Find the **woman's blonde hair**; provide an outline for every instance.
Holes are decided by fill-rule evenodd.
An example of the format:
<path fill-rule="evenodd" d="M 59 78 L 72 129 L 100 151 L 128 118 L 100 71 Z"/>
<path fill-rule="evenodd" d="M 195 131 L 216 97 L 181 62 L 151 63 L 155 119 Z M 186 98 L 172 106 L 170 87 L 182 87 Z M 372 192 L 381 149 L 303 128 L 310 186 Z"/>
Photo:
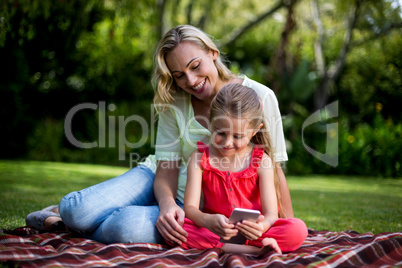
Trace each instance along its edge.
<path fill-rule="evenodd" d="M 221 118 L 223 116 L 227 116 L 231 118 L 239 118 L 248 120 L 251 128 L 257 130 L 262 123 L 262 126 L 256 134 L 252 138 L 250 142 L 253 145 L 258 145 L 263 148 L 265 152 L 272 160 L 272 167 L 274 170 L 274 179 L 279 209 L 279 217 L 285 217 L 281 201 L 280 184 L 275 161 L 274 163 L 273 149 L 264 115 L 264 112 L 261 100 L 254 90 L 240 84 L 226 84 L 216 95 L 211 104 L 210 115 L 209 117 L 211 129 L 214 124 L 214 119 Z"/>
<path fill-rule="evenodd" d="M 180 90 L 176 85 L 172 76 L 167 66 L 165 58 L 167 54 L 178 46 L 182 42 L 190 42 L 197 45 L 206 51 L 212 50 L 218 53 L 218 57 L 214 62 L 218 72 L 219 76 L 222 81 L 227 81 L 234 75 L 225 65 L 222 61 L 219 49 L 208 35 L 196 27 L 189 25 L 179 25 L 166 33 L 159 43 L 154 54 L 154 72 L 152 81 L 155 91 L 154 103 L 157 108 L 157 104 L 171 104 L 174 100 L 173 93 Z"/>

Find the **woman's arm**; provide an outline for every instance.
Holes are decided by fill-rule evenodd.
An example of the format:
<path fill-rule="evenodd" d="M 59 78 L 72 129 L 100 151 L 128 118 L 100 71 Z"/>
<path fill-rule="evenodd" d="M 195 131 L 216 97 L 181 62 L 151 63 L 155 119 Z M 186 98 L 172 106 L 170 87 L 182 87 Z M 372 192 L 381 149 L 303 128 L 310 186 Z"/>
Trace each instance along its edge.
<path fill-rule="evenodd" d="M 200 164 L 201 156 L 203 155 L 196 151 L 194 151 L 190 156 L 187 168 L 187 181 L 185 190 L 184 201 L 184 210 L 186 214 L 186 217 L 193 221 L 197 226 L 203 226 L 203 213 L 199 209 L 201 197 L 202 183 L 202 169 Z"/>
<path fill-rule="evenodd" d="M 286 218 L 294 218 L 294 214 L 292 204 L 290 193 L 285 175 L 281 167 L 281 163 L 277 163 L 277 172 L 280 183 L 280 190 L 281 194 L 282 206 Z"/>
<path fill-rule="evenodd" d="M 286 146 L 284 134 L 283 129 L 282 117 L 280 112 L 279 105 L 278 101 L 273 91 L 267 87 L 254 81 L 250 79 L 246 78 L 245 81 L 247 86 L 251 87 L 257 92 L 261 99 L 263 103 L 264 114 L 267 124 L 268 129 L 272 143 L 275 147 L 275 161 L 287 161 Z M 279 163 L 277 163 L 277 170 L 280 183 L 280 190 L 282 202 L 282 207 L 285 213 L 286 218 L 293 218 L 294 216 L 292 205 L 291 198 L 288 186 L 285 175 Z"/>
<path fill-rule="evenodd" d="M 157 229 L 163 238 L 174 243 L 181 244 L 181 241 L 186 242 L 187 232 L 182 227 L 184 223 L 184 211 L 176 204 L 175 200 L 177 192 L 178 183 L 179 167 L 180 161 L 158 161 L 158 163 L 154 183 L 154 191 L 155 197 L 159 205 L 160 212 L 156 224 Z"/>

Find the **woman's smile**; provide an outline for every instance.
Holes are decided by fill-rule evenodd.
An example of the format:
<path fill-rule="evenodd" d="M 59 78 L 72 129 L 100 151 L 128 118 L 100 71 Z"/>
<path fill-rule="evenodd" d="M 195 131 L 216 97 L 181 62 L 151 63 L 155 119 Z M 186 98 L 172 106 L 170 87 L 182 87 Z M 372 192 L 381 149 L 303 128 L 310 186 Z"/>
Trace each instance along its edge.
<path fill-rule="evenodd" d="M 196 86 L 194 87 L 193 88 L 195 92 L 195 93 L 199 94 L 203 92 L 205 88 L 206 83 L 206 79 L 203 80 L 203 81 Z"/>

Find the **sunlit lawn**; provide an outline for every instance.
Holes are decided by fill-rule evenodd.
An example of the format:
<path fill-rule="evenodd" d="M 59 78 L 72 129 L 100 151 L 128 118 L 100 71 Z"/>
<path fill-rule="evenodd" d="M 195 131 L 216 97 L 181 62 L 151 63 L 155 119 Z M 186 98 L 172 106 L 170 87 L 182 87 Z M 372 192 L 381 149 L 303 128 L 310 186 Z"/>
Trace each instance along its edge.
<path fill-rule="evenodd" d="M 320 230 L 342 231 L 353 230 L 360 232 L 372 232 L 377 233 L 402 231 L 402 179 L 390 179 L 340 176 L 309 176 L 305 177 L 287 176 L 288 182 L 290 187 L 295 214 L 295 216 L 304 220 L 309 228 Z M 0 229 L 10 229 L 25 225 L 25 216 L 30 212 L 52 204 L 57 204 L 64 195 L 72 191 L 81 189 L 123 173 L 128 168 L 93 165 L 42 162 L 19 161 L 0 161 Z"/>
<path fill-rule="evenodd" d="M 310 176 L 306 177 L 289 177 L 288 179 L 290 186 L 293 206 L 295 211 L 295 216 L 304 220 L 308 227 L 318 230 L 329 230 L 333 231 L 352 230 L 360 232 L 373 232 L 373 233 L 402 231 L 402 179 L 393 179 L 339 176 Z"/>

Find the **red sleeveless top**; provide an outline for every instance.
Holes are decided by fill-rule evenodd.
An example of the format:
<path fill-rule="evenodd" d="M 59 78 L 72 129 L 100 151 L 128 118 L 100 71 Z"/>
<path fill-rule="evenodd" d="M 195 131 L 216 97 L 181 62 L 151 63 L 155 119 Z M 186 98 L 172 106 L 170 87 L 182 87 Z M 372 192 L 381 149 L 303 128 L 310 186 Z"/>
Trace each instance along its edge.
<path fill-rule="evenodd" d="M 201 160 L 201 166 L 203 170 L 202 179 L 202 189 L 204 196 L 204 205 L 202 211 L 208 213 L 217 214 L 215 213 L 223 214 L 228 218 L 235 207 L 253 209 L 261 211 L 259 180 L 257 173 L 264 152 L 263 148 L 258 147 L 254 147 L 252 153 L 250 163 L 246 169 L 238 172 L 222 171 L 212 166 L 209 160 L 209 147 L 201 142 L 197 142 L 197 146 L 199 151 L 203 153 Z"/>

